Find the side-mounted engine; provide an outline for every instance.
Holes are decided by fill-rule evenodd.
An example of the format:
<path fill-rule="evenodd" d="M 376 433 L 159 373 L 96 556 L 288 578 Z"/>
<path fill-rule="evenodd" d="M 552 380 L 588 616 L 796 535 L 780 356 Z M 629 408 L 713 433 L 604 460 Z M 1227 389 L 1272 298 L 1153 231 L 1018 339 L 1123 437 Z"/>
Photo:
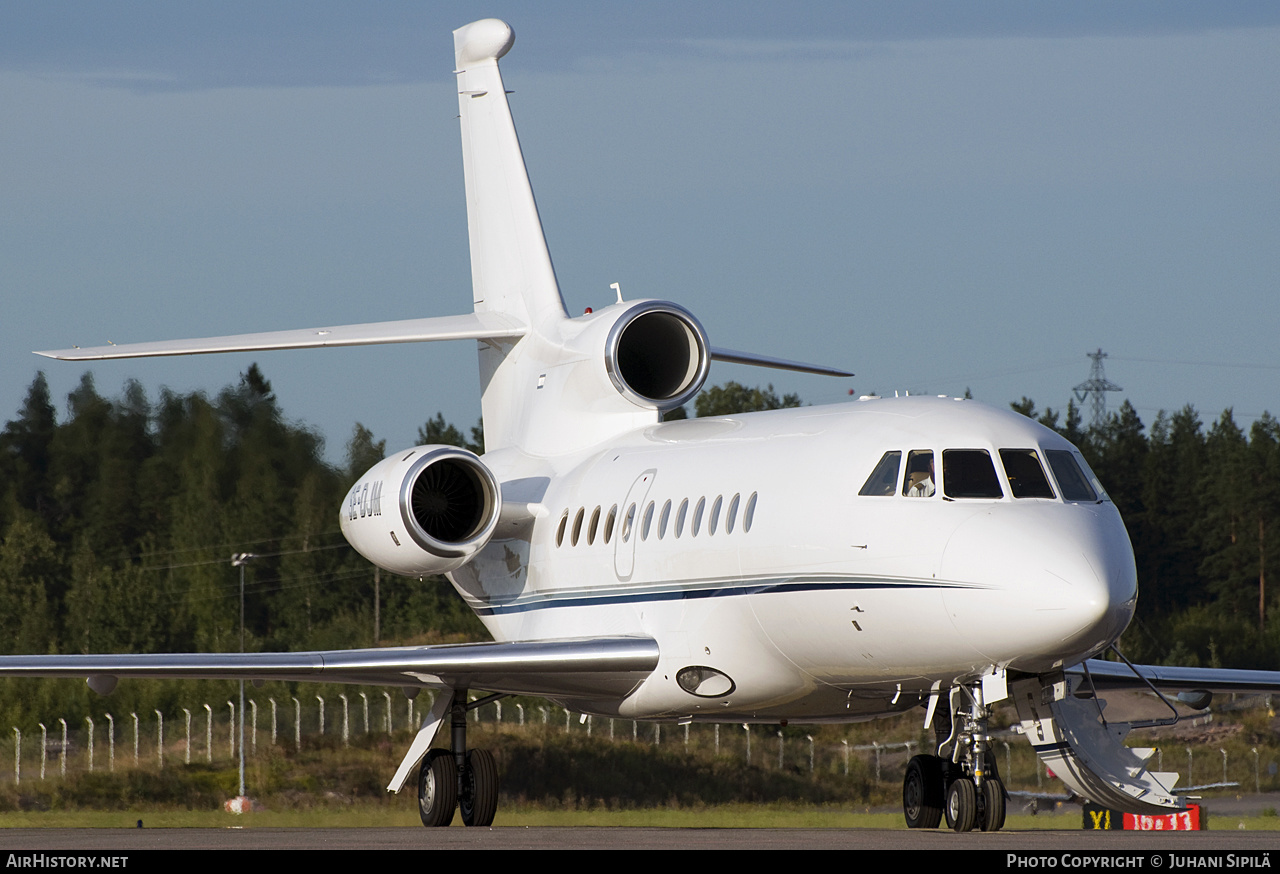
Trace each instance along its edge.
<path fill-rule="evenodd" d="M 416 576 L 444 573 L 459 568 L 485 547 L 497 525 L 502 502 L 500 483 L 475 453 L 454 446 L 426 445 L 396 453 L 375 465 L 351 488 L 340 511 L 341 531 L 354 548 L 374 564 L 399 575 Z"/>
<path fill-rule="evenodd" d="M 609 327 L 603 345 L 605 371 L 616 390 L 625 398 L 638 406 L 668 410 L 686 403 L 696 395 L 706 378 L 710 363 L 709 346 L 704 328 L 688 310 L 670 302 L 646 300 L 627 305 Z"/>

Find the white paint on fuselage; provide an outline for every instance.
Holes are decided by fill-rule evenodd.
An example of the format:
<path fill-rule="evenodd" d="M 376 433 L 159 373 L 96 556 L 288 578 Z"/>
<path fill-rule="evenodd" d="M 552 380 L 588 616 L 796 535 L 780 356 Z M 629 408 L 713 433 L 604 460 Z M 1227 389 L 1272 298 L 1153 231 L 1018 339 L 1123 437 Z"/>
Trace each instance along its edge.
<path fill-rule="evenodd" d="M 503 482 L 531 478 L 548 483 L 529 540 L 497 540 L 451 578 L 498 641 L 643 633 L 658 640 L 660 667 L 626 702 L 576 702 L 595 712 L 641 717 L 840 719 L 910 707 L 935 680 L 969 679 L 995 667 L 1043 672 L 1090 656 L 1117 638 L 1131 617 L 1137 588 L 1132 553 L 1121 519 L 1110 501 L 1081 503 L 1010 497 L 998 449 L 1030 449 L 1071 449 L 1064 438 L 1023 416 L 967 400 L 894 398 L 653 425 L 628 433 L 588 453 L 543 459 L 504 450 L 483 458 Z M 996 465 L 1006 495 L 1000 499 L 945 499 L 941 487 L 933 498 L 863 497 L 857 493 L 885 452 L 918 450 L 985 449 Z M 689 665 L 709 666 L 732 677 L 736 689 L 720 699 L 699 698 L 678 688 L 675 673 Z M 699 531 L 692 534 L 692 514 L 700 498 L 707 502 Z M 589 520 L 598 505 L 601 517 L 593 543 L 587 543 Z M 682 501 L 690 502 L 682 531 L 676 536 L 676 514 Z M 744 526 L 745 505 L 754 493 L 756 502 L 749 532 Z M 709 532 L 711 508 L 718 497 L 722 502 L 715 533 Z M 605 516 L 617 505 L 612 537 L 604 538 Z M 727 508 L 739 496 L 733 532 L 727 531 Z M 629 537 L 622 532 L 631 502 L 637 506 Z M 571 532 L 580 507 L 585 518 L 574 546 Z M 666 529 L 659 535 L 661 514 L 670 500 Z M 559 545 L 556 533 L 566 512 L 568 517 Z"/>

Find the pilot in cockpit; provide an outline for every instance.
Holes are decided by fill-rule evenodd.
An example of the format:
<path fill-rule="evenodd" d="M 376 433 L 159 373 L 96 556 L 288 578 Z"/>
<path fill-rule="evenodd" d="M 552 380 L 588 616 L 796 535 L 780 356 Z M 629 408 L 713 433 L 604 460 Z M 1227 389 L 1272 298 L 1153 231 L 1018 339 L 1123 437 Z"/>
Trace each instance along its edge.
<path fill-rule="evenodd" d="M 904 484 L 904 495 L 908 497 L 930 497 L 934 495 L 936 490 L 934 478 L 934 464 L 932 451 L 922 450 L 916 450 L 909 453 L 907 475 Z"/>

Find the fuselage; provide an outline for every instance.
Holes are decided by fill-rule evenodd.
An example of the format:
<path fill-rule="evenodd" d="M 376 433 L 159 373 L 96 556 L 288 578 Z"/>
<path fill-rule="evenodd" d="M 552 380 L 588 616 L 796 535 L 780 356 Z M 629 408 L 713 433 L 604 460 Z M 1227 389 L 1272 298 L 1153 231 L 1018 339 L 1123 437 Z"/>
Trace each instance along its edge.
<path fill-rule="evenodd" d="M 539 508 L 534 522 L 515 537 L 496 536 L 475 559 L 449 576 L 498 641 L 631 634 L 653 637 L 661 650 L 660 668 L 625 701 L 575 701 L 587 712 L 654 718 L 809 720 L 865 718 L 914 706 L 934 686 L 1000 669 L 1040 672 L 1076 663 L 1114 642 L 1133 616 L 1137 575 L 1123 522 L 1073 446 L 1055 433 L 1018 414 L 959 398 L 903 397 L 658 424 L 632 431 L 588 452 L 552 459 L 503 450 L 483 457 L 502 483 L 504 501 L 524 501 Z"/>

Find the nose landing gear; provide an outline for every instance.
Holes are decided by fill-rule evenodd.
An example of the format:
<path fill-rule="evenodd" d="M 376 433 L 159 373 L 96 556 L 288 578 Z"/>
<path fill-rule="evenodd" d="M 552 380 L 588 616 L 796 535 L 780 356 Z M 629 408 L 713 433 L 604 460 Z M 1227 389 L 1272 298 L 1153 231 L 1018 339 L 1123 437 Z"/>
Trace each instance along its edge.
<path fill-rule="evenodd" d="M 991 754 L 987 726 L 991 711 L 983 704 L 981 684 L 953 687 L 949 706 L 935 710 L 933 725 L 937 739 L 937 755 L 917 755 L 908 764 L 903 791 L 904 817 L 909 828 L 937 828 L 944 816 L 948 827 L 958 832 L 967 832 L 976 828 L 986 831 L 999 831 L 1005 823 L 1006 793 Z M 963 722 L 958 730 L 953 714 Z"/>

